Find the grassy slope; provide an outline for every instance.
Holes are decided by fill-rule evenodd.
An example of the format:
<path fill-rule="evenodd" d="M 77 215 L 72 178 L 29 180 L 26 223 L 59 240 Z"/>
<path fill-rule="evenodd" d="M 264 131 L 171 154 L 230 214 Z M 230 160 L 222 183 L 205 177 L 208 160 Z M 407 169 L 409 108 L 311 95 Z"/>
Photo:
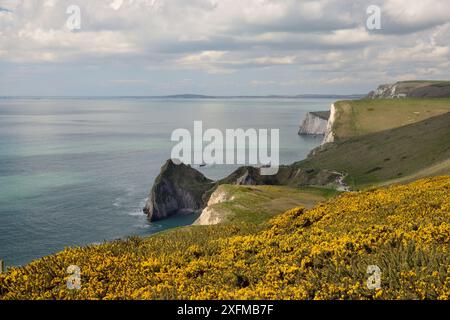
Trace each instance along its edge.
<path fill-rule="evenodd" d="M 268 224 L 261 225 L 238 223 L 179 229 L 148 238 L 137 238 L 80 248 L 69 248 L 58 254 L 43 258 L 21 268 L 15 268 L 0 276 L 0 299 L 255 299 L 450 299 L 450 176 L 419 181 L 409 185 L 358 193 L 346 193 L 306 212 L 300 208 L 291 210 L 277 217 Z M 81 269 L 82 288 L 78 291 L 69 291 L 66 286 L 68 276 L 65 269 L 70 265 L 78 265 Z M 373 290 L 366 287 L 368 265 L 378 265 L 381 270 L 381 290 Z"/>
<path fill-rule="evenodd" d="M 450 99 L 388 99 L 386 100 L 368 100 L 340 101 L 335 103 L 336 109 L 336 119 L 334 124 L 333 131 L 337 140 L 343 140 L 348 138 L 386 130 L 418 122 L 428 118 L 448 112 L 450 112 Z"/>
<path fill-rule="evenodd" d="M 231 200 L 219 203 L 209 206 L 213 211 L 218 213 L 224 219 L 223 222 L 233 222 L 242 221 L 250 223 L 260 223 L 266 221 L 270 218 L 291 208 L 299 206 L 303 206 L 307 208 L 311 208 L 319 202 L 325 201 L 328 198 L 337 194 L 337 192 L 331 189 L 319 188 L 294 188 L 279 186 L 252 186 L 220 185 L 217 191 L 226 194 L 226 198 Z"/>
<path fill-rule="evenodd" d="M 450 156 L 450 112 L 420 122 L 397 128 L 353 138 L 327 145 L 313 156 L 306 160 L 295 164 L 301 168 L 333 169 L 348 173 L 346 181 L 350 186 L 357 188 L 379 184 L 399 179 L 407 181 L 415 176 L 419 177 L 424 175 L 449 174 L 450 170 L 449 160 Z"/>

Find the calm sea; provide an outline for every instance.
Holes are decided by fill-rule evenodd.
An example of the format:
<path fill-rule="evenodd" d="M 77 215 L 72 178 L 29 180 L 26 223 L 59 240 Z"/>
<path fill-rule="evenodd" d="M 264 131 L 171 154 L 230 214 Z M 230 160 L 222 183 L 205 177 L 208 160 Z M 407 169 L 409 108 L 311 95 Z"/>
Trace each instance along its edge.
<path fill-rule="evenodd" d="M 157 223 L 150 223 L 141 210 L 152 184 L 162 165 L 170 156 L 171 147 L 175 144 L 169 140 L 173 130 L 179 128 L 193 129 L 193 121 L 202 120 L 205 128 L 231 129 L 236 128 L 280 128 L 281 163 L 290 163 L 304 158 L 310 150 L 321 142 L 321 138 L 306 138 L 297 136 L 299 123 L 307 111 L 328 110 L 332 101 L 328 99 L 234 99 L 214 100 L 97 99 L 0 99 L 0 257 L 9 265 L 20 265 L 42 256 L 57 252 L 68 246 L 91 244 L 133 235 L 145 236 L 173 227 L 191 224 L 196 217 L 192 216 L 177 217 Z M 207 176 L 216 179 L 222 177 L 234 169 L 229 167 L 215 166 L 201 169 Z"/>

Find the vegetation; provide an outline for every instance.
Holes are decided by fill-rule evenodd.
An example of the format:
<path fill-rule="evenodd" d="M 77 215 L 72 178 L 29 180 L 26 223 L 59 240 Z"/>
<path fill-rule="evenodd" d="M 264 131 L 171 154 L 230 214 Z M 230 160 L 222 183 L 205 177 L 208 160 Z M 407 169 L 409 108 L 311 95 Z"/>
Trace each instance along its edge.
<path fill-rule="evenodd" d="M 0 299 L 261 299 L 450 299 L 450 177 L 438 177 L 421 180 L 407 185 L 342 194 L 309 210 L 297 208 L 276 217 L 268 224 L 257 225 L 238 222 L 214 226 L 182 228 L 148 238 L 136 238 L 80 248 L 69 248 L 58 254 L 37 260 L 23 267 L 10 269 L 7 274 L 0 275 Z M 69 276 L 66 271 L 71 264 L 81 268 L 81 289 L 70 291 L 66 285 Z M 381 289 L 370 289 L 366 286 L 368 265 L 377 265 L 381 270 Z"/>
<path fill-rule="evenodd" d="M 344 181 L 354 189 L 383 184 L 394 181 L 401 182 L 407 182 L 421 177 L 428 176 L 450 174 L 450 112 L 415 123 L 388 130 L 351 138 L 331 144 L 329 144 L 318 150 L 309 158 L 293 165 L 301 168 L 330 169 L 340 171 L 348 174 Z"/>
<path fill-rule="evenodd" d="M 450 111 L 450 99 L 404 99 L 366 100 L 340 101 L 335 104 L 336 110 L 336 117 L 333 128 L 336 140 L 344 140 L 348 138 L 357 137 L 371 133 L 378 132 L 416 123 L 435 116 L 441 115 Z"/>
<path fill-rule="evenodd" d="M 166 170 L 167 181 L 157 180 L 160 184 L 176 181 L 172 188 L 191 190 L 196 198 L 214 191 L 216 186 L 226 197 L 225 201 L 210 206 L 225 217 L 225 223 L 213 226 L 193 226 L 166 231 L 148 238 L 135 237 L 97 245 L 67 249 L 57 254 L 39 259 L 25 266 L 11 269 L 5 274 L 0 274 L 0 299 L 450 299 L 450 99 L 397 99 L 389 100 L 338 101 L 335 128 L 337 142 L 320 147 L 307 159 L 289 166 L 281 166 L 278 176 L 261 178 L 253 168 L 242 168 L 216 184 L 191 170 L 186 169 L 182 175 L 174 178 L 174 171 Z M 345 182 L 353 188 L 367 190 L 340 194 L 330 188 L 297 188 L 304 184 L 337 184 L 341 175 L 335 171 L 346 173 Z M 375 266 L 381 269 L 381 287 L 373 290 L 367 286 L 368 266 Z M 67 284 L 71 276 L 66 270 L 75 265 L 81 269 L 81 290 L 70 290 Z M 248 173 L 258 183 L 265 182 L 266 186 L 239 186 L 227 184 Z M 404 183 L 423 177 L 444 175 L 407 184 L 374 189 L 373 186 L 396 182 Z M 427 83 L 434 86 L 447 86 L 447 83 Z M 402 85 L 420 86 L 424 83 L 408 83 Z M 274 186 L 269 184 L 285 184 L 290 186 Z M 168 196 L 165 189 L 161 197 Z"/>
<path fill-rule="evenodd" d="M 216 192 L 221 193 L 226 201 L 208 206 L 209 209 L 215 212 L 221 217 L 221 221 L 234 222 L 241 221 L 251 223 L 261 223 L 266 221 L 275 215 L 297 206 L 303 206 L 306 208 L 311 208 L 319 202 L 325 201 L 327 199 L 339 193 L 333 189 L 319 188 L 295 188 L 280 186 L 250 186 L 228 185 L 220 185 Z"/>

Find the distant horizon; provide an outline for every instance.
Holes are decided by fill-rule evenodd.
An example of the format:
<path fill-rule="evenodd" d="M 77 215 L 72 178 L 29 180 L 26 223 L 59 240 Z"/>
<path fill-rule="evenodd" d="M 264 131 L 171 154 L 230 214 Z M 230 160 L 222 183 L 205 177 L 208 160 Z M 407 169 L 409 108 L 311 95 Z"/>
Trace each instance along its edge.
<path fill-rule="evenodd" d="M 54 99 L 63 98 L 150 98 L 154 99 L 161 98 L 188 99 L 208 99 L 245 98 L 288 98 L 292 99 L 311 98 L 344 97 L 362 97 L 367 95 L 367 93 L 341 94 L 331 93 L 318 94 L 314 93 L 298 94 L 291 95 L 285 94 L 251 95 L 253 94 L 243 95 L 214 95 L 204 94 L 185 93 L 181 94 L 155 95 L 0 95 L 0 99 L 28 98 L 33 99 L 56 98 Z"/>

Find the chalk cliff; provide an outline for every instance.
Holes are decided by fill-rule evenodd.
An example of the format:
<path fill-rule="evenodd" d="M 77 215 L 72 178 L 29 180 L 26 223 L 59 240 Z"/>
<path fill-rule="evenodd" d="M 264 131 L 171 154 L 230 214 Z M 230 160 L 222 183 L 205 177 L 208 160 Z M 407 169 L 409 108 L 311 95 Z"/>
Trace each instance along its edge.
<path fill-rule="evenodd" d="M 328 120 L 330 116 L 330 111 L 320 111 L 318 112 L 308 112 L 300 127 L 298 134 L 301 135 L 325 135 L 327 127 Z"/>
<path fill-rule="evenodd" d="M 233 196 L 226 192 L 225 188 L 223 186 L 219 186 L 212 194 L 207 204 L 206 208 L 204 208 L 201 214 L 198 219 L 194 223 L 194 225 L 212 225 L 217 224 L 222 222 L 224 218 L 224 213 L 220 210 L 216 210 L 216 207 L 214 205 L 222 203 L 228 201 L 233 200 Z"/>
<path fill-rule="evenodd" d="M 323 144 L 334 142 L 335 139 L 333 131 L 333 127 L 336 117 L 336 109 L 335 104 L 332 104 L 330 108 L 330 114 L 329 118 L 327 122 L 327 126 L 325 131 L 325 135 L 324 139 Z"/>
<path fill-rule="evenodd" d="M 450 81 L 403 81 L 392 84 L 385 84 L 381 85 L 375 90 L 369 93 L 366 98 L 371 99 L 387 99 L 410 98 L 443 98 L 450 97 Z"/>

